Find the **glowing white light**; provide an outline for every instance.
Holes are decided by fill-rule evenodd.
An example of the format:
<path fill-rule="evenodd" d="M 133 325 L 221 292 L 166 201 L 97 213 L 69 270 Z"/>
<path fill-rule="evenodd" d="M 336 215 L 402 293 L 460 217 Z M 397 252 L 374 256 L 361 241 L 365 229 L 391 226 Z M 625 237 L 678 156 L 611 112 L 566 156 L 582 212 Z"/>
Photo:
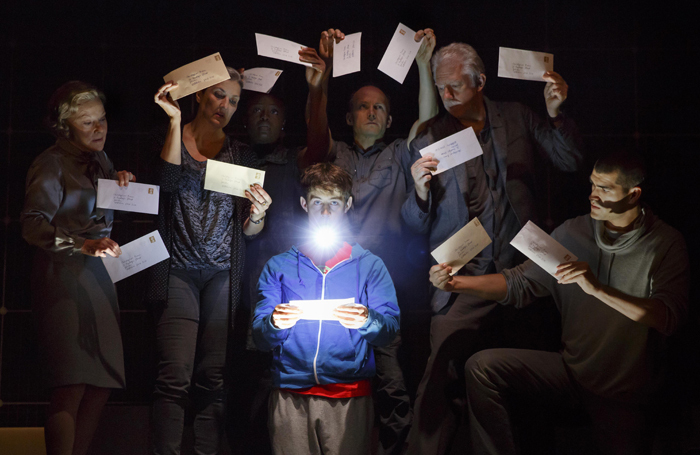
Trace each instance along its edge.
<path fill-rule="evenodd" d="M 317 228 L 314 235 L 316 244 L 323 248 L 327 248 L 331 247 L 336 244 L 337 240 L 336 230 L 331 227 L 327 226 L 322 226 Z"/>

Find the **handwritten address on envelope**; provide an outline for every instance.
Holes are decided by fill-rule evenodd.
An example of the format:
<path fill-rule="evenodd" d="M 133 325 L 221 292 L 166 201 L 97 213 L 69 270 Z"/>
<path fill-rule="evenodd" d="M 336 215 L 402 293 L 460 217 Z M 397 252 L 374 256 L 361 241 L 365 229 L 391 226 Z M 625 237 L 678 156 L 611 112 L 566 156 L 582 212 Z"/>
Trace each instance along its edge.
<path fill-rule="evenodd" d="M 547 53 L 500 47 L 499 50 L 499 56 L 498 77 L 535 81 L 544 82 L 543 74 L 548 71 L 553 71 L 553 54 Z"/>
<path fill-rule="evenodd" d="M 416 43 L 414 37 L 416 32 L 402 24 L 400 22 L 379 64 L 378 69 L 402 84 L 412 64 L 421 45 L 422 40 Z"/>
<path fill-rule="evenodd" d="M 312 66 L 311 63 L 300 62 L 298 52 L 305 46 L 288 40 L 267 35 L 255 33 L 256 43 L 258 55 L 281 60 L 306 66 Z"/>
<path fill-rule="evenodd" d="M 452 267 L 452 276 L 471 260 L 492 242 L 487 233 L 477 218 L 474 218 L 461 229 L 438 247 L 431 254 L 438 264 L 446 263 Z"/>
<path fill-rule="evenodd" d="M 215 191 L 240 197 L 245 197 L 245 191 L 249 189 L 250 185 L 257 184 L 263 187 L 265 171 L 217 161 L 210 159 L 207 159 L 204 187 L 205 190 Z"/>
<path fill-rule="evenodd" d="M 269 93 L 279 78 L 283 71 L 281 70 L 270 68 L 253 68 L 245 70 L 243 75 L 244 79 L 244 89 L 246 90 L 264 93 Z"/>
<path fill-rule="evenodd" d="M 337 77 L 348 74 L 361 71 L 361 37 L 362 33 L 358 32 L 350 35 L 346 35 L 344 40 L 334 45 L 333 58 L 333 77 Z"/>
<path fill-rule="evenodd" d="M 531 260 L 542 268 L 552 276 L 556 273 L 558 265 L 565 262 L 576 261 L 578 258 L 540 228 L 529 220 L 527 223 L 513 239 L 510 244 L 520 251 Z"/>
<path fill-rule="evenodd" d="M 105 179 L 98 179 L 96 204 L 98 208 L 102 208 L 125 211 L 152 214 L 157 215 L 159 203 L 159 185 L 143 184 L 132 182 L 126 187 L 120 187 L 117 181 Z"/>
<path fill-rule="evenodd" d="M 483 154 L 483 152 L 474 132 L 471 126 L 434 143 L 420 150 L 421 156 L 431 155 L 439 161 L 439 163 L 436 170 L 432 172 L 434 176 Z"/>
<path fill-rule="evenodd" d="M 122 254 L 117 258 L 109 256 L 101 258 L 106 269 L 113 283 L 115 283 L 134 274 L 146 269 L 170 257 L 168 252 L 163 242 L 158 230 L 152 232 L 133 241 L 121 246 Z"/>
<path fill-rule="evenodd" d="M 219 53 L 216 53 L 183 66 L 167 74 L 163 78 L 165 82 L 173 81 L 177 83 L 178 87 L 170 91 L 170 95 L 174 101 L 196 92 L 230 79 L 229 73 Z"/>

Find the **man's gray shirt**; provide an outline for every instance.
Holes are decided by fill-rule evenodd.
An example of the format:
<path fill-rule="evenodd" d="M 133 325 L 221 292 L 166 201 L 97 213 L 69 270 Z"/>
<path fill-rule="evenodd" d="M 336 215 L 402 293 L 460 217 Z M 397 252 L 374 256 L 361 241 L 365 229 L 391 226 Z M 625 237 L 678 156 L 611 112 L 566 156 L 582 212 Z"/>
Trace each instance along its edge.
<path fill-rule="evenodd" d="M 410 178 L 410 168 L 411 164 L 405 139 L 397 139 L 389 144 L 379 141 L 365 151 L 356 144 L 351 145 L 340 141 L 334 141 L 331 151 L 331 161 L 348 172 L 353 178 L 352 194 L 353 198 L 353 206 L 349 213 L 349 219 L 356 232 L 355 240 L 363 247 L 378 255 L 386 264 L 394 281 L 409 281 L 416 273 L 423 260 L 415 260 L 420 252 L 410 248 L 408 244 L 417 243 L 416 237 L 401 220 L 401 207 L 406 198 L 408 189 L 414 184 Z"/>
<path fill-rule="evenodd" d="M 585 293 L 578 284 L 558 284 L 556 279 L 529 260 L 514 268 L 502 271 L 508 286 L 508 294 L 502 303 L 522 307 L 543 296 L 551 294 L 561 314 L 562 328 L 562 356 L 574 379 L 590 392 L 603 397 L 626 402 L 645 402 L 659 382 L 665 361 L 666 337 L 674 333 L 688 317 L 688 299 L 690 275 L 688 254 L 684 239 L 680 233 L 656 217 L 649 208 L 644 208 L 643 213 L 634 224 L 634 229 L 613 240 L 604 235 L 604 222 L 594 220 L 588 215 L 569 220 L 553 231 L 552 237 L 577 256 L 579 261 L 586 262 L 599 282 L 630 296 L 657 300 L 666 310 L 665 327 L 658 331 L 631 319 L 594 297 Z"/>

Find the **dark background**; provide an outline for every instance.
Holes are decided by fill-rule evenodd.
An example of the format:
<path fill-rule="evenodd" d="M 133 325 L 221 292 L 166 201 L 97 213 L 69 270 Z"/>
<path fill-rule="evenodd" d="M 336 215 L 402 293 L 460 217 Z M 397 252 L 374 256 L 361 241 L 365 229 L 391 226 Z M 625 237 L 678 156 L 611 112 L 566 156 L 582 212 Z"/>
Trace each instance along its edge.
<path fill-rule="evenodd" d="M 216 51 L 233 68 L 265 66 L 285 70 L 273 92 L 287 100 L 287 142 L 292 145 L 305 143 L 304 106 L 307 91 L 302 66 L 256 56 L 254 32 L 268 34 L 315 47 L 322 29 L 335 26 L 347 33 L 362 32 L 362 72 L 332 80 L 329 108 L 334 137 L 346 138 L 350 132 L 344 125 L 345 104 L 350 93 L 368 81 L 382 87 L 391 97 L 394 122 L 388 133 L 391 138 L 404 136 L 417 116 L 418 73 L 414 66 L 402 86 L 376 69 L 399 21 L 414 29 L 433 27 L 440 47 L 456 40 L 471 44 L 478 50 L 487 68 L 486 93 L 491 99 L 521 101 L 545 116 L 541 83 L 497 78 L 498 46 L 550 52 L 555 55 L 555 68 L 571 86 L 565 108 L 584 136 L 589 163 L 582 175 L 563 175 L 544 171 L 543 186 L 549 214 L 545 227 L 549 230 L 564 219 L 586 212 L 590 163 L 601 152 L 623 147 L 640 149 L 652 169 L 643 195 L 658 215 L 685 235 L 695 273 L 700 253 L 694 192 L 700 163 L 698 121 L 700 117 L 700 90 L 696 82 L 700 43 L 696 13 L 683 2 L 658 2 L 647 8 L 631 2 L 566 2 L 551 0 L 484 2 L 337 2 L 201 1 L 197 2 L 135 1 L 6 1 L 0 2 L 0 258 L 0 426 L 41 426 L 47 394 L 42 387 L 29 305 L 31 250 L 20 236 L 19 214 L 23 203 L 25 173 L 33 159 L 54 141 L 41 125 L 49 95 L 66 80 L 78 79 L 93 83 L 106 92 L 109 129 L 106 150 L 117 167 L 142 175 L 155 152 L 147 146 L 150 132 L 166 121 L 166 116 L 153 102 L 153 95 L 169 71 Z M 142 277 L 136 276 L 119 283 L 128 389 L 113 393 L 112 405 L 148 404 L 154 374 L 151 321 L 141 301 Z M 672 373 L 668 411 L 669 419 L 683 420 L 682 432 L 697 430 L 700 412 L 697 369 L 700 356 L 700 344 L 695 337 L 697 313 L 693 311 L 693 323 L 672 340 Z M 114 229 L 114 238 L 122 244 L 155 228 L 151 216 L 119 213 Z M 241 112 L 235 114 L 230 129 L 241 133 Z M 191 98 L 180 101 L 186 114 L 193 107 Z M 691 306 L 695 306 L 699 292 L 692 290 Z"/>

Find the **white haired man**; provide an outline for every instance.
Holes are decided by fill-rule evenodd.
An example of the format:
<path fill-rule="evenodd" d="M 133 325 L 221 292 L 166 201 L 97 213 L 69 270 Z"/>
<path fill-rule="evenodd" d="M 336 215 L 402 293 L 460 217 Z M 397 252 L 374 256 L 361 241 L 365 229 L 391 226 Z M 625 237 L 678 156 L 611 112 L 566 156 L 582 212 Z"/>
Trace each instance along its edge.
<path fill-rule="evenodd" d="M 546 83 L 544 94 L 549 119 L 541 119 L 528 108 L 518 103 L 493 102 L 483 95 L 486 79 L 483 62 L 471 45 L 453 43 L 437 51 L 431 60 L 435 82 L 447 113 L 431 120 L 410 145 L 414 159 L 420 156 L 418 151 L 430 144 L 469 127 L 473 128 L 483 150 L 483 155 L 435 176 L 430 172 L 439 162 L 429 155 L 416 160 L 411 169 L 414 186 L 402 208 L 403 219 L 414 231 L 429 235 L 431 249 L 436 248 L 476 216 L 494 242 L 460 271 L 460 275 L 477 276 L 501 271 L 522 261 L 521 256 L 508 243 L 528 220 L 536 220 L 535 200 L 533 196 L 537 149 L 543 149 L 546 160 L 562 171 L 576 171 L 582 162 L 578 132 L 573 122 L 559 110 L 567 97 L 568 87 L 561 76 L 553 72 L 544 73 Z M 464 389 L 459 378 L 463 363 L 481 346 L 490 346 L 499 341 L 483 339 L 485 334 L 492 335 L 500 313 L 495 302 L 468 295 L 437 290 L 430 301 L 434 313 L 431 323 L 431 355 L 416 397 L 413 426 L 409 438 L 409 453 L 430 454 L 448 452 L 464 403 L 459 394 Z"/>

